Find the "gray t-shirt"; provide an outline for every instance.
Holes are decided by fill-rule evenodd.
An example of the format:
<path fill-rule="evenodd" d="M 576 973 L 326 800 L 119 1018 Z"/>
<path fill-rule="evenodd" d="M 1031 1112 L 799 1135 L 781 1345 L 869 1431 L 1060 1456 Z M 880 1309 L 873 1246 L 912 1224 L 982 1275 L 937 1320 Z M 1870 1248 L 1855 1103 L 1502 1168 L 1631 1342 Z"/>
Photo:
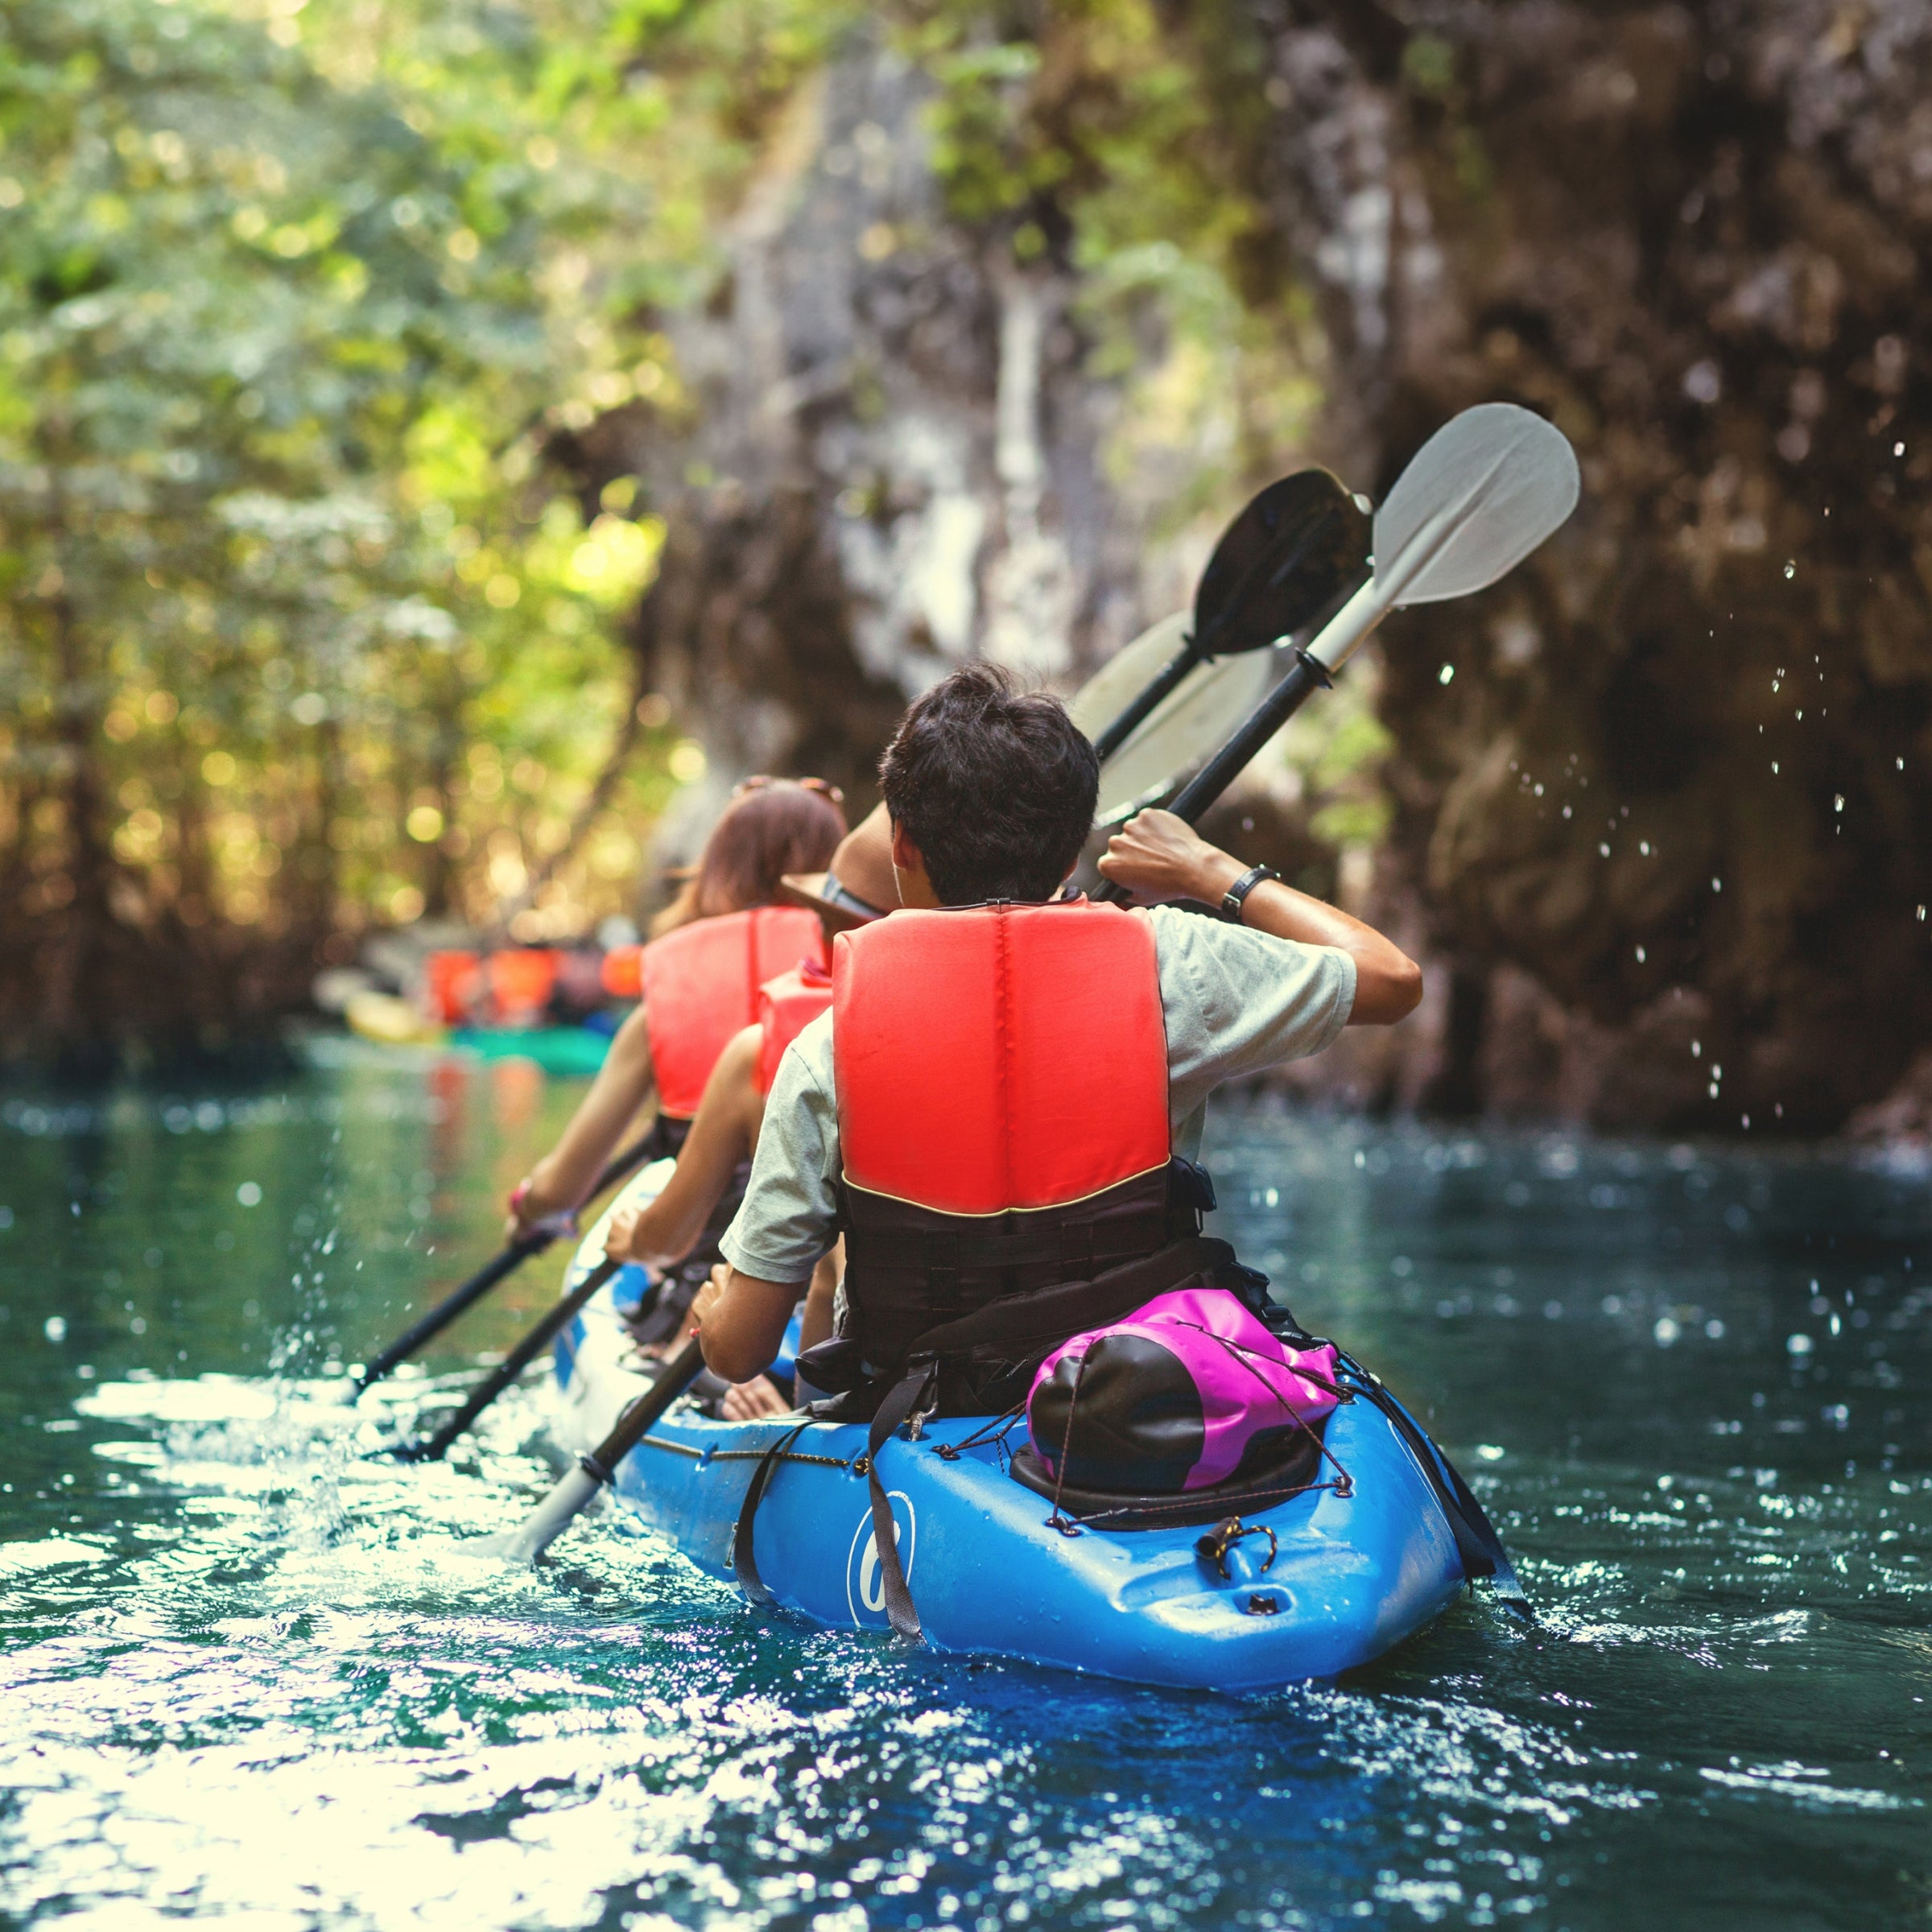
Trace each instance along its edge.
<path fill-rule="evenodd" d="M 1166 906 L 1137 911 L 1153 924 L 1169 1063 L 1170 1108 L 1174 1152 L 1191 1158 L 1199 1151 L 1208 1096 L 1216 1084 L 1326 1049 L 1346 1025 L 1356 994 L 1356 964 L 1345 951 L 1296 943 Z M 720 1243 L 724 1256 L 740 1272 L 768 1282 L 803 1282 L 835 1238 L 835 1184 L 840 1172 L 831 1013 L 807 1025 L 784 1054 L 768 1099 L 746 1197 Z"/>

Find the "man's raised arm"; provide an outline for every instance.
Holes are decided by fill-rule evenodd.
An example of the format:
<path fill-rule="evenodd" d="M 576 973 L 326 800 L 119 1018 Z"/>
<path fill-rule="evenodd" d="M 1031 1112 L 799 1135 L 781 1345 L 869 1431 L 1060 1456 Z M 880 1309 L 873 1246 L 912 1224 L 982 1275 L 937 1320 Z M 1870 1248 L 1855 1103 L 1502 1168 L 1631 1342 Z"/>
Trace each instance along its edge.
<path fill-rule="evenodd" d="M 1356 992 L 1348 1024 L 1391 1025 L 1409 1015 L 1420 1001 L 1423 984 L 1420 968 L 1381 933 L 1340 910 L 1276 881 L 1263 881 L 1249 892 L 1242 905 L 1242 922 L 1249 928 L 1284 939 L 1337 948 L 1350 954 L 1356 965 Z M 1216 906 L 1249 867 L 1202 839 L 1183 819 L 1154 809 L 1139 813 L 1112 837 L 1098 868 L 1108 880 L 1155 899 L 1188 898 Z"/>

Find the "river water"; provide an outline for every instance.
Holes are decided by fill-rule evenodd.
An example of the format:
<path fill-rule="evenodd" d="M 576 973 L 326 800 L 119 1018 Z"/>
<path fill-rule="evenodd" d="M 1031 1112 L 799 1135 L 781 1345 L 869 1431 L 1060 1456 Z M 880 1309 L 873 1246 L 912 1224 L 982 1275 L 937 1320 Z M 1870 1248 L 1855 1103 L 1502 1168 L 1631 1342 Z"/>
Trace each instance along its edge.
<path fill-rule="evenodd" d="M 540 1391 L 520 1392 L 444 1468 L 369 1459 L 424 1382 L 345 1410 L 332 1379 L 493 1245 L 492 1207 L 575 1097 L 527 1067 L 369 1055 L 265 1092 L 6 1100 L 0 1135 L 0 1922 L 122 1929 L 191 1914 L 279 1928 L 1124 1926 L 1893 1927 L 1932 1916 L 1932 1191 L 1926 1173 L 1783 1150 L 1616 1143 L 1371 1125 L 1223 1103 L 1209 1144 L 1229 1231 L 1310 1327 L 1335 1334 L 1420 1409 L 1486 1497 L 1544 1614 L 1525 1636 L 1476 1598 L 1356 1679 L 1248 1701 L 1138 1689 L 817 1632 L 758 1613 L 612 1515 L 581 1524 L 540 1577 L 474 1561 L 464 1539 L 511 1523 L 545 1482 Z M 535 1264 L 427 1366 L 446 1378 L 506 1340 L 555 1286 Z"/>

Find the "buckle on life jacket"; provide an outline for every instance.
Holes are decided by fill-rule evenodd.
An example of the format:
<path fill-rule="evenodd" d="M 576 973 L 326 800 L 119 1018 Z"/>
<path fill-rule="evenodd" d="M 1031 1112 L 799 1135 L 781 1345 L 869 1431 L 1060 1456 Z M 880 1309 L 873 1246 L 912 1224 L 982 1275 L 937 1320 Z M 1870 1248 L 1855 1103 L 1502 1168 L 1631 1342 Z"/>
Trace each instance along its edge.
<path fill-rule="evenodd" d="M 1203 1166 L 1183 1157 L 1173 1156 L 1168 1166 L 1168 1204 L 1170 1208 L 1204 1215 L 1216 1209 L 1217 1199 L 1212 1177 Z"/>

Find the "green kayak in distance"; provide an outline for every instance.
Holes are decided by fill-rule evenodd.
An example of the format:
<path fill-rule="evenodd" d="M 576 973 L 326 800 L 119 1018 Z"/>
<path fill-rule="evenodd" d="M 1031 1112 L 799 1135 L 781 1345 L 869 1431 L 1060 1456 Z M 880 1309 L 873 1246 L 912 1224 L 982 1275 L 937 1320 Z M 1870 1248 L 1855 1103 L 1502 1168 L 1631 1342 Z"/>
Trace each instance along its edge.
<path fill-rule="evenodd" d="M 456 1030 L 449 1035 L 449 1045 L 489 1059 L 524 1059 L 534 1062 L 547 1074 L 564 1077 L 594 1075 L 601 1067 L 611 1046 L 611 1036 L 591 1028 L 577 1026 L 552 1026 L 513 1030 L 464 1028 Z"/>

